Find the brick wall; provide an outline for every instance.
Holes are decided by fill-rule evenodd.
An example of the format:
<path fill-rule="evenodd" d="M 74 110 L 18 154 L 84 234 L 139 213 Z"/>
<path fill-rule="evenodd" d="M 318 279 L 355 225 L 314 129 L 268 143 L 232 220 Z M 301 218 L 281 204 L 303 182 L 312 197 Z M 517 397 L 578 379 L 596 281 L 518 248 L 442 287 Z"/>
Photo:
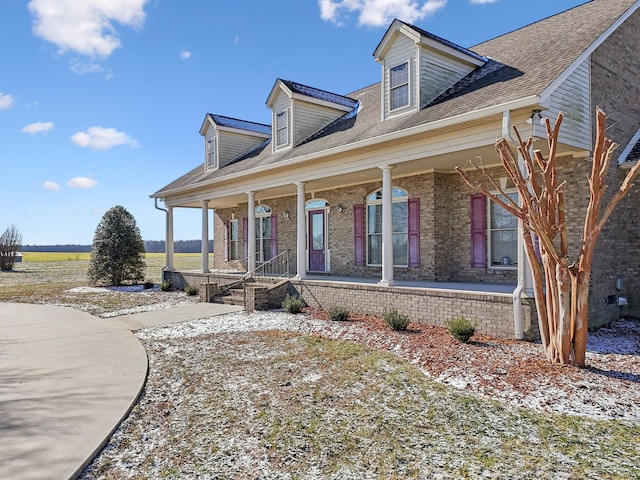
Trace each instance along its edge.
<path fill-rule="evenodd" d="M 591 59 L 593 100 L 591 105 L 601 107 L 608 116 L 607 136 L 619 144 L 607 177 L 609 188 L 606 199 L 610 199 L 627 173 L 617 167 L 617 158 L 640 126 L 640 54 L 637 47 L 640 43 L 640 12 L 636 12 L 594 52 Z M 615 295 L 615 280 L 620 277 L 624 282 L 624 287 L 620 294 L 629 300 L 630 313 L 640 316 L 640 225 L 639 220 L 640 190 L 637 184 L 627 197 L 620 203 L 602 232 L 597 246 L 591 282 L 590 323 L 599 324 L 615 318 L 616 307 L 607 305 L 608 296 Z"/>
<path fill-rule="evenodd" d="M 458 316 L 464 316 L 478 321 L 477 332 L 503 338 L 514 338 L 513 302 L 511 295 L 476 292 L 463 292 L 447 290 L 394 287 L 388 288 L 375 285 L 332 282 L 291 280 L 291 284 L 296 292 L 313 308 L 327 309 L 333 305 L 344 306 L 354 312 L 382 316 L 384 309 L 388 307 L 396 307 L 400 312 L 409 316 L 411 320 L 427 324 L 442 325 L 449 319 Z M 534 303 L 523 299 L 523 309 L 525 338 L 531 340 L 539 337 L 537 321 Z"/>

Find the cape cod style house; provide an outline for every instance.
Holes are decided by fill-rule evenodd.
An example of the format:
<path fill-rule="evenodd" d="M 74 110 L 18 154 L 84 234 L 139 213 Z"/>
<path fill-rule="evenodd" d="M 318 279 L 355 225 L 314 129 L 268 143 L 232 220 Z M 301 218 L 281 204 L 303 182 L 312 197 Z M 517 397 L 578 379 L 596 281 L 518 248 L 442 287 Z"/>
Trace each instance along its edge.
<path fill-rule="evenodd" d="M 608 114 L 608 136 L 621 145 L 608 177 L 613 191 L 640 154 L 640 0 L 595 0 L 468 49 L 399 20 L 394 20 L 372 54 L 381 67 L 380 83 L 343 95 L 277 78 L 265 101 L 272 114 L 271 126 L 207 113 L 199 131 L 204 139 L 203 157 L 192 170 L 151 195 L 166 205 L 167 251 L 165 275 L 177 285 L 204 283 L 220 286 L 238 279 L 238 272 L 249 278 L 263 266 L 284 266 L 290 277 L 273 287 L 256 286 L 244 292 L 254 308 L 273 288 L 298 292 L 310 306 L 344 305 L 357 312 L 380 314 L 385 307 L 394 306 L 415 320 L 436 324 L 458 315 L 477 318 L 480 332 L 506 337 L 533 338 L 538 333 L 528 265 L 519 239 L 518 222 L 503 209 L 471 191 L 453 168 L 480 162 L 499 178 L 504 190 L 513 191 L 493 146 L 498 137 L 513 140 L 513 125 L 525 136 L 536 136 L 535 149 L 547 150 L 541 119 L 564 113 L 559 149 L 561 175 L 568 181 L 565 196 L 572 252 L 577 248 L 588 197 L 587 183 L 594 132 L 593 112 L 598 105 Z M 590 313 L 594 325 L 616 318 L 620 296 L 625 298 L 632 312 L 640 313 L 640 229 L 637 205 L 640 196 L 637 187 L 620 205 L 601 236 L 593 268 Z M 202 271 L 178 272 L 172 264 L 173 213 L 176 208 L 202 208 Z M 215 245 L 213 266 L 208 263 L 209 219 L 213 209 Z"/>

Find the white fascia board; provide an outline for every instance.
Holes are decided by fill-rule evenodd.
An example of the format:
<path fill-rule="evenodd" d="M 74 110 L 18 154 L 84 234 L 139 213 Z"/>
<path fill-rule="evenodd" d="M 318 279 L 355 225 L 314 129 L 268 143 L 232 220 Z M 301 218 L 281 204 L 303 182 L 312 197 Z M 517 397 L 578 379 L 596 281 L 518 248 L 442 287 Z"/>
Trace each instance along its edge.
<path fill-rule="evenodd" d="M 584 61 L 588 59 L 591 54 L 616 30 L 637 10 L 640 5 L 640 1 L 637 1 L 615 22 L 594 42 L 575 60 L 570 65 L 567 69 L 550 84 L 540 95 L 541 103 L 546 104 L 552 94 Z"/>
<path fill-rule="evenodd" d="M 640 128 L 632 138 L 621 153 L 618 159 L 618 163 L 621 164 L 626 162 L 626 159 L 636 144 L 640 139 Z"/>
<path fill-rule="evenodd" d="M 291 90 L 279 79 L 278 79 L 274 85 L 267 99 L 266 104 L 269 109 L 272 109 L 275 98 L 277 94 L 280 89 L 291 98 L 292 94 Z"/>
<path fill-rule="evenodd" d="M 381 57 L 385 54 L 388 49 L 389 45 L 394 41 L 395 36 L 404 26 L 401 22 L 395 19 L 385 33 L 385 34 L 375 50 L 373 54 L 374 58 L 376 62 L 381 62 Z"/>
<path fill-rule="evenodd" d="M 257 137 L 265 139 L 271 138 L 271 135 L 253 131 L 223 126 L 217 126 L 217 130 L 221 132 L 227 132 L 239 134 L 247 136 Z"/>
<path fill-rule="evenodd" d="M 297 93 L 292 93 L 291 98 L 295 100 L 300 100 L 309 103 L 315 104 L 326 107 L 347 112 L 351 112 L 352 108 L 347 106 L 335 103 L 305 95 Z"/>
<path fill-rule="evenodd" d="M 200 128 L 199 132 L 201 136 L 205 136 L 208 129 L 208 127 L 213 125 L 215 128 L 215 123 L 211 118 L 209 114 L 206 114 L 202 124 Z"/>
<path fill-rule="evenodd" d="M 213 179 L 190 185 L 181 187 L 165 192 L 165 196 L 175 195 L 206 187 L 215 185 L 217 180 L 223 180 L 227 182 L 245 178 L 249 175 L 253 176 L 276 168 L 289 167 L 327 156 L 340 154 L 390 141 L 401 139 L 408 136 L 416 135 L 472 121 L 478 120 L 495 115 L 502 115 L 505 110 L 513 110 L 540 105 L 540 97 L 533 95 L 518 100 L 459 115 L 375 137 L 317 152 L 283 161 L 228 175 L 220 179 Z"/>
<path fill-rule="evenodd" d="M 471 64 L 478 66 L 483 66 L 487 62 L 482 60 L 466 54 L 465 53 L 436 41 L 430 38 L 422 36 L 418 44 L 440 52 L 447 54 L 447 55 Z"/>

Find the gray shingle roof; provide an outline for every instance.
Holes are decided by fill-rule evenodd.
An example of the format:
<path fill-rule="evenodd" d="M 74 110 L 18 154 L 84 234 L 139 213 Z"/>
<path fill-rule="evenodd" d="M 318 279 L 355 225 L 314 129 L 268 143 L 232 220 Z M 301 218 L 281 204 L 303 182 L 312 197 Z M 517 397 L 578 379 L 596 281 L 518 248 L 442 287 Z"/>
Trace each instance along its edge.
<path fill-rule="evenodd" d="M 254 122 L 242 120 L 220 115 L 208 113 L 207 115 L 212 118 L 216 125 L 231 128 L 255 132 L 263 134 L 271 135 L 271 125 L 268 125 Z"/>
<path fill-rule="evenodd" d="M 394 132 L 541 94 L 558 77 L 634 4 L 636 0 L 593 0 L 584 4 L 475 46 L 473 51 L 492 60 L 477 69 L 418 112 L 403 115 L 381 121 L 380 84 L 375 84 L 343 97 L 359 102 L 359 110 L 356 116 L 347 114 L 294 148 L 274 153 L 271 148 L 259 148 L 244 156 L 242 161 L 232 163 L 214 172 L 205 172 L 200 164 L 190 172 L 179 178 L 153 195 L 161 198 L 164 192 L 260 167 L 346 145 Z"/>
<path fill-rule="evenodd" d="M 286 80 L 280 79 L 281 82 L 294 93 L 298 93 L 309 97 L 353 108 L 357 105 L 357 100 L 344 96 L 294 82 Z"/>

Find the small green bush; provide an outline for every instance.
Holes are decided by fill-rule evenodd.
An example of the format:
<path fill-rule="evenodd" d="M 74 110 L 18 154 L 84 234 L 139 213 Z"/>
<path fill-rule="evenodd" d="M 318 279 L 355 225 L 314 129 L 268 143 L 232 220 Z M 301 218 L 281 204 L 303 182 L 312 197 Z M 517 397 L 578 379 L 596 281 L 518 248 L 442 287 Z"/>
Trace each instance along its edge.
<path fill-rule="evenodd" d="M 198 294 L 199 292 L 199 288 L 196 286 L 191 285 L 187 285 L 184 290 L 189 296 L 194 296 Z"/>
<path fill-rule="evenodd" d="M 160 285 L 160 289 L 165 292 L 170 291 L 172 287 L 172 285 L 170 281 L 168 280 L 164 280 Z"/>
<path fill-rule="evenodd" d="M 290 296 L 292 295 L 287 294 L 283 302 L 282 303 L 282 307 L 285 311 L 289 313 L 296 314 L 301 312 L 304 306 L 304 302 L 299 295 Z"/>
<path fill-rule="evenodd" d="M 399 312 L 394 306 L 390 308 L 385 308 L 383 312 L 383 318 L 386 324 L 394 330 L 399 331 L 404 331 L 407 327 L 410 322 L 410 320 L 408 316 Z"/>
<path fill-rule="evenodd" d="M 445 326 L 446 326 L 451 336 L 456 339 L 464 343 L 468 342 L 470 338 L 474 335 L 477 324 L 475 321 L 472 321 L 462 316 L 460 316 L 451 319 L 445 322 Z"/>
<path fill-rule="evenodd" d="M 349 319 L 350 313 L 349 309 L 345 307 L 341 306 L 334 305 L 329 308 L 328 313 L 329 318 L 333 321 L 346 321 Z"/>

